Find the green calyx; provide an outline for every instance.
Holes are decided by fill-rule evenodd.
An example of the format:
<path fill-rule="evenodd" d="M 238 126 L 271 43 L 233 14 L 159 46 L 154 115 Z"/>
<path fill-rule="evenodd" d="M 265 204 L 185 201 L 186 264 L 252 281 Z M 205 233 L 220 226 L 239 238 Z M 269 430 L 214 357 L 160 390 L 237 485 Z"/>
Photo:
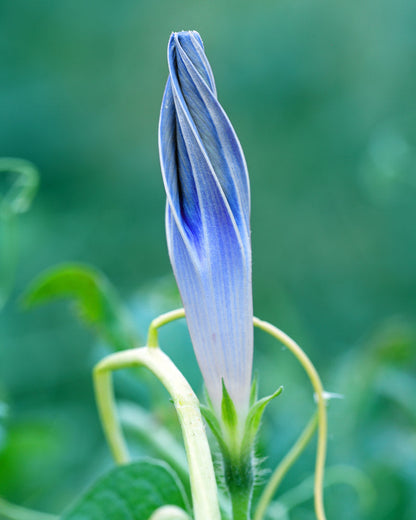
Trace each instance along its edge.
<path fill-rule="evenodd" d="M 259 400 L 257 398 L 257 379 L 255 378 L 252 385 L 250 397 L 250 406 L 243 425 L 232 400 L 226 388 L 224 382 L 222 382 L 223 394 L 221 405 L 221 418 L 219 420 L 208 398 L 208 406 L 200 405 L 202 414 L 214 435 L 219 445 L 221 451 L 225 459 L 229 459 L 235 462 L 248 456 L 252 451 L 254 446 L 254 442 L 259 429 L 264 411 L 267 405 L 276 397 L 282 393 L 284 387 L 280 387 L 272 394 Z"/>
<path fill-rule="evenodd" d="M 225 442 L 228 447 L 228 455 L 233 459 L 238 456 L 239 438 L 239 418 L 234 404 L 226 388 L 224 381 L 222 381 L 222 389 L 223 393 L 221 405 L 221 418 L 223 434 L 225 439 Z"/>
<path fill-rule="evenodd" d="M 267 405 L 276 397 L 281 394 L 283 387 L 281 387 L 272 394 L 259 400 L 257 398 L 257 381 L 255 377 L 251 389 L 249 410 L 245 417 L 240 417 L 223 381 L 222 383 L 223 393 L 219 420 L 208 398 L 208 406 L 200 405 L 201 412 L 215 437 L 223 457 L 224 478 L 231 497 L 234 519 L 244 520 L 249 517 L 249 512 L 254 479 L 255 468 L 254 447 L 256 436 L 260 427 L 262 416 Z"/>

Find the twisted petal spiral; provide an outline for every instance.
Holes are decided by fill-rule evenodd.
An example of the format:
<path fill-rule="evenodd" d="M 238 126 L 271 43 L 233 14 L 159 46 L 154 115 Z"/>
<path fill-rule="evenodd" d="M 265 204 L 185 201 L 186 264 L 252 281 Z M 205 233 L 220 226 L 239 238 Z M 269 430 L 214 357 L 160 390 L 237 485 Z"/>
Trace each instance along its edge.
<path fill-rule="evenodd" d="M 166 230 L 169 255 L 184 305 L 193 346 L 207 389 L 214 406 L 218 410 L 222 401 L 222 379 L 237 408 L 246 409 L 248 404 L 252 369 L 253 342 L 250 227 L 249 229 L 250 203 L 249 180 L 243 152 L 230 121 L 218 101 L 213 75 L 199 34 L 195 31 L 172 33 L 168 47 L 169 75 L 162 103 L 159 130 L 159 144 L 162 173 L 167 196 L 166 217 Z"/>

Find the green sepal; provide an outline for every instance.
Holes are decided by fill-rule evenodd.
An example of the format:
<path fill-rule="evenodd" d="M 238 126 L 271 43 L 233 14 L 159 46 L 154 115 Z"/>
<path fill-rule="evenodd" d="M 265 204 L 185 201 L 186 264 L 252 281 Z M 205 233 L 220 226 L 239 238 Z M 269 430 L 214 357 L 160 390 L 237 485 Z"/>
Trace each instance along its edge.
<path fill-rule="evenodd" d="M 253 380 L 250 393 L 250 394 L 249 404 L 251 408 L 256 402 L 258 398 L 258 373 L 257 370 L 254 374 Z"/>
<path fill-rule="evenodd" d="M 264 411 L 266 407 L 273 399 L 281 394 L 283 390 L 283 386 L 280 386 L 274 393 L 257 401 L 250 409 L 246 420 L 241 450 L 243 454 L 251 451 L 253 443 L 257 433 L 260 426 L 262 416 Z"/>
<path fill-rule="evenodd" d="M 215 414 L 211 408 L 207 406 L 200 404 L 201 413 L 208 425 L 215 437 L 219 445 L 221 451 L 224 457 L 226 457 L 228 453 L 228 449 L 223 437 L 223 435 L 220 424 Z"/>
<path fill-rule="evenodd" d="M 238 417 L 235 406 L 227 390 L 223 379 L 222 381 L 222 390 L 223 392 L 221 406 L 221 415 L 222 421 L 224 425 L 231 434 L 233 434 L 237 431 L 238 421 Z"/>

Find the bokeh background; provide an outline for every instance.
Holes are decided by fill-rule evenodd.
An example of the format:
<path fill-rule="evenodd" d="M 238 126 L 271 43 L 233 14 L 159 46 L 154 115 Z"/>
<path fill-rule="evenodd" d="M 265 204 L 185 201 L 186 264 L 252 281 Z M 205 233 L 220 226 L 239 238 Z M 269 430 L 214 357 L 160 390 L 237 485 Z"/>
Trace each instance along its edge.
<path fill-rule="evenodd" d="M 35 163 L 41 174 L 41 186 L 30 211 L 19 218 L 16 234 L 20 250 L 13 293 L 0 313 L 0 495 L 22 505 L 59 514 L 111 463 L 97 418 L 92 392 L 91 369 L 107 348 L 76 319 L 65 301 L 23 312 L 19 300 L 32 279 L 47 268 L 65 261 L 85 262 L 100 268 L 117 288 L 143 337 L 150 318 L 178 304 L 164 237 L 164 193 L 158 160 L 157 129 L 160 104 L 167 75 L 166 46 L 171 30 L 194 29 L 201 33 L 215 76 L 220 100 L 228 113 L 243 145 L 251 177 L 254 305 L 256 314 L 277 324 L 300 342 L 319 369 L 327 390 L 344 394 L 344 399 L 329 402 L 329 485 L 326 494 L 329 519 L 415 520 L 416 514 L 416 409 L 415 405 L 416 207 L 416 3 L 409 0 L 328 1 L 324 0 L 235 1 L 91 1 L 0 0 L 0 156 L 22 157 Z M 283 384 L 286 392 L 268 410 L 260 439 L 259 456 L 269 455 L 263 466 L 271 469 L 287 450 L 314 410 L 309 383 L 288 352 L 256 333 L 255 360 L 262 395 Z M 175 436 L 179 432 L 167 397 L 144 373 L 140 383 L 133 375 L 119 378 L 118 394 L 146 406 L 154 405 Z M 184 324 L 172 325 L 162 335 L 162 343 L 199 392 L 201 382 Z M 312 475 L 314 450 L 312 445 L 283 482 L 282 494 Z M 314 519 L 309 493 L 290 513 L 292 520 Z M 135 454 L 147 451 L 132 438 Z"/>

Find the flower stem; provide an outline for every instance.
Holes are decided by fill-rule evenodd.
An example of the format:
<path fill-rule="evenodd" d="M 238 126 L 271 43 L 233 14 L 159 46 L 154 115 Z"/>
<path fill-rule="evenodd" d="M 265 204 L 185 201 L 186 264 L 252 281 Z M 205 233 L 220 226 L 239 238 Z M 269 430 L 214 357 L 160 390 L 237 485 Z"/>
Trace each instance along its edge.
<path fill-rule="evenodd" d="M 311 439 L 316 430 L 317 424 L 317 414 L 315 413 L 289 452 L 285 456 L 275 470 L 262 493 L 257 506 L 254 517 L 254 520 L 262 520 L 267 508 L 276 492 L 281 482 L 286 474 L 301 454 Z"/>
<path fill-rule="evenodd" d="M 326 405 L 324 391 L 320 378 L 314 366 L 307 355 L 296 342 L 281 330 L 269 323 L 254 317 L 253 322 L 255 326 L 263 330 L 277 339 L 285 345 L 298 360 L 303 367 L 309 378 L 316 394 L 318 412 L 317 410 L 318 431 L 317 452 L 315 468 L 314 499 L 315 509 L 316 515 L 318 520 L 326 520 L 323 499 L 323 484 L 326 453 L 327 433 L 327 420 Z M 149 328 L 149 334 L 148 336 L 149 346 L 158 346 L 157 340 L 158 328 L 177 319 L 185 317 L 185 312 L 183 308 L 180 308 L 160 316 L 154 320 Z M 309 431 L 307 426 L 305 432 Z"/>
<path fill-rule="evenodd" d="M 199 407 L 199 402 L 190 385 L 168 356 L 158 348 L 152 347 L 143 347 L 123 351 L 112 354 L 103 359 L 94 369 L 94 381 L 98 408 L 107 440 L 115 457 L 123 463 L 128 459 L 128 454 L 116 412 L 113 389 L 111 381 L 111 371 L 134 366 L 145 366 L 160 380 L 170 394 L 175 406 L 181 426 L 188 462 L 195 520 L 220 520 L 220 515 L 215 477 L 211 455 Z"/>
<path fill-rule="evenodd" d="M 315 512 L 318 520 L 326 520 L 323 499 L 323 484 L 327 437 L 327 420 L 326 405 L 323 386 L 316 370 L 309 358 L 296 342 L 281 330 L 269 323 L 261 320 L 255 317 L 253 321 L 255 326 L 265 331 L 283 343 L 294 355 L 303 367 L 307 374 L 316 393 L 318 412 L 318 431 L 317 452 L 315 468 L 314 498 Z"/>
<path fill-rule="evenodd" d="M 230 495 L 232 510 L 232 516 L 233 520 L 250 520 L 250 512 L 252 495 L 254 482 L 253 473 L 253 463 L 251 456 L 249 461 L 240 460 L 235 463 L 225 460 L 225 481 Z"/>
<path fill-rule="evenodd" d="M 164 325 L 181 318 L 185 318 L 185 312 L 184 308 L 180 308 L 158 316 L 152 321 L 149 327 L 147 341 L 147 347 L 158 347 L 158 329 Z"/>
<path fill-rule="evenodd" d="M 93 374 L 94 380 L 95 395 L 101 421 L 107 441 L 115 461 L 119 465 L 130 463 L 130 457 L 119 421 L 115 399 L 111 371 L 127 367 L 127 361 L 122 358 L 120 354 L 127 352 L 131 354 L 132 350 L 128 350 L 115 353 L 116 359 L 114 359 L 114 355 L 108 356 L 97 365 L 95 366 Z"/>
<path fill-rule="evenodd" d="M 251 491 L 251 489 L 249 493 L 244 489 L 239 489 L 237 488 L 233 490 L 230 490 L 232 509 L 233 516 L 233 520 L 250 520 Z"/>

